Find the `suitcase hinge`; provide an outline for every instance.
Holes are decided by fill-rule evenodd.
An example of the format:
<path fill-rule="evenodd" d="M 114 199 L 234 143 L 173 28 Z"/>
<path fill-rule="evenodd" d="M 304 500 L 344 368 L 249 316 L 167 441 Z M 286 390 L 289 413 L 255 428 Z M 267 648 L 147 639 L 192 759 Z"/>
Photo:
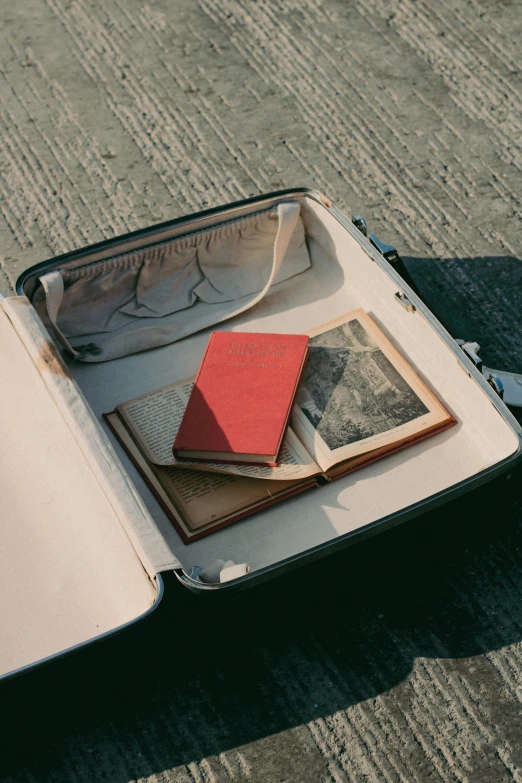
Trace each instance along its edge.
<path fill-rule="evenodd" d="M 491 369 L 485 366 L 482 359 L 479 355 L 480 347 L 478 343 L 470 341 L 465 341 L 457 338 L 455 341 L 467 355 L 490 385 L 497 393 L 502 400 L 507 404 L 518 407 L 522 407 L 522 375 Z"/>
<path fill-rule="evenodd" d="M 467 356 L 474 364 L 503 401 L 508 405 L 522 408 L 522 375 L 502 370 L 495 370 L 485 366 L 479 354 L 480 346 L 475 342 L 456 339 L 456 341 Z M 381 241 L 373 234 L 368 235 L 367 221 L 361 216 L 353 214 L 352 223 L 364 236 L 368 238 L 373 247 L 391 264 L 414 292 L 422 299 L 420 292 L 408 272 L 396 248 Z M 395 295 L 396 299 L 408 310 L 415 310 L 414 305 L 403 292 L 399 291 Z"/>
<path fill-rule="evenodd" d="M 361 232 L 387 261 L 394 267 L 415 292 L 416 290 L 413 281 L 412 281 L 396 248 L 379 240 L 375 234 L 371 234 L 368 236 L 366 219 L 359 215 L 352 215 L 352 224 Z M 414 312 L 416 309 L 414 305 L 410 300 L 407 295 L 400 291 L 394 295 L 398 302 L 409 312 Z"/>
<path fill-rule="evenodd" d="M 390 264 L 398 273 L 412 290 L 419 296 L 419 292 L 405 265 L 396 248 L 392 245 L 383 242 L 374 234 L 368 234 L 367 224 L 365 219 L 359 215 L 352 215 L 352 223 L 363 235 L 368 238 L 371 244 Z M 415 308 L 406 295 L 399 291 L 396 298 L 410 311 L 414 311 Z"/>

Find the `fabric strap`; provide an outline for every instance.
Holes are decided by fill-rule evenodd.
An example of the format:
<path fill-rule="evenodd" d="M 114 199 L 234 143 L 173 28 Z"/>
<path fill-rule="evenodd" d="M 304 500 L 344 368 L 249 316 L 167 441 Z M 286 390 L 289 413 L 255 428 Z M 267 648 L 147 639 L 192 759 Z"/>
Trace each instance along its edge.
<path fill-rule="evenodd" d="M 294 202 L 279 204 L 277 210 L 279 223 L 274 245 L 272 267 L 270 275 L 263 289 L 251 300 L 242 306 L 220 318 L 218 322 L 235 316 L 247 310 L 262 300 L 269 290 L 278 272 L 295 230 L 300 213 L 300 205 Z"/>
<path fill-rule="evenodd" d="M 47 315 L 52 325 L 55 336 L 66 350 L 75 358 L 80 358 L 81 354 L 73 348 L 57 324 L 58 315 L 64 294 L 64 285 L 62 275 L 60 271 L 53 271 L 39 278 L 45 293 Z"/>
<path fill-rule="evenodd" d="M 270 274 L 263 289 L 245 303 L 238 307 L 216 317 L 216 314 L 208 315 L 194 321 L 188 329 L 183 329 L 175 340 L 231 318 L 249 309 L 262 300 L 269 290 L 280 268 L 298 222 L 300 211 L 300 205 L 295 202 L 280 203 L 277 208 L 278 226 L 273 249 L 272 265 Z M 73 347 L 58 325 L 59 314 L 64 295 L 64 284 L 62 274 L 59 270 L 54 270 L 39 278 L 45 294 L 47 314 L 56 338 L 73 357 L 81 361 L 98 361 L 92 357 L 101 351 L 93 344 Z M 105 359 L 101 355 L 100 360 Z"/>

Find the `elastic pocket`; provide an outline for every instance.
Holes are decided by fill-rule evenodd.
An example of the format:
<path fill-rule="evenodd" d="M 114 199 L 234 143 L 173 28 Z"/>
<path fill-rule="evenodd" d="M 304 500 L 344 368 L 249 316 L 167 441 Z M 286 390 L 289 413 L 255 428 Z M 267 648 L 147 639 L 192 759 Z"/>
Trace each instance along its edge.
<path fill-rule="evenodd" d="M 267 293 L 270 285 L 283 281 L 307 269 L 310 265 L 299 204 L 295 202 L 281 202 L 276 209 L 266 210 L 145 248 L 73 269 L 56 269 L 39 279 L 44 282 L 36 291 L 32 302 L 40 317 L 68 352 L 82 361 L 103 361 L 172 342 L 248 309 Z M 46 299 L 45 286 L 52 297 Z"/>
<path fill-rule="evenodd" d="M 145 252 L 136 287 L 135 297 L 126 305 L 120 308 L 121 313 L 137 317 L 160 317 L 186 308 L 192 305 L 197 297 L 194 290 L 204 279 L 198 264 L 196 247 L 185 240 L 151 248 Z"/>
<path fill-rule="evenodd" d="M 199 300 L 208 303 L 217 303 L 235 300 L 262 290 L 270 274 L 273 262 L 274 244 L 278 229 L 278 217 L 276 212 L 257 214 L 248 222 L 233 226 L 218 227 L 198 242 L 197 250 L 199 266 L 205 279 L 194 290 Z M 289 278 L 305 270 L 311 265 L 306 246 L 302 221 L 299 219 L 283 261 L 276 277 L 275 284 Z"/>

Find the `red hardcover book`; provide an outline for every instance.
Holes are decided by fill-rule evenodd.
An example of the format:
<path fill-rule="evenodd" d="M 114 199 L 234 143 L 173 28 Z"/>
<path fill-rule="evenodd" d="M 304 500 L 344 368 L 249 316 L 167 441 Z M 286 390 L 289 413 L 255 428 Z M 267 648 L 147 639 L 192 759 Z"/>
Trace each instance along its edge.
<path fill-rule="evenodd" d="M 276 465 L 297 389 L 308 354 L 308 335 L 298 335 L 234 332 L 214 332 L 211 336 L 173 446 L 174 455 L 179 459 L 237 462 L 255 464 Z"/>

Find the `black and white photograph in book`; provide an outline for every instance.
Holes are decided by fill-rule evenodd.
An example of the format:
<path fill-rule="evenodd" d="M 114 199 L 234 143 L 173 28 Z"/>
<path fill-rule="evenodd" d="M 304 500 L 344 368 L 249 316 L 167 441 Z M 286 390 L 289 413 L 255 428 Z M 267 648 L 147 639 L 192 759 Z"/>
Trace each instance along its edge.
<path fill-rule="evenodd" d="M 326 444 L 330 450 L 334 450 L 400 426 L 428 413 L 428 409 L 402 376 L 392 365 L 359 320 L 354 319 L 335 328 L 310 338 L 310 354 L 297 400 L 299 407 Z"/>

